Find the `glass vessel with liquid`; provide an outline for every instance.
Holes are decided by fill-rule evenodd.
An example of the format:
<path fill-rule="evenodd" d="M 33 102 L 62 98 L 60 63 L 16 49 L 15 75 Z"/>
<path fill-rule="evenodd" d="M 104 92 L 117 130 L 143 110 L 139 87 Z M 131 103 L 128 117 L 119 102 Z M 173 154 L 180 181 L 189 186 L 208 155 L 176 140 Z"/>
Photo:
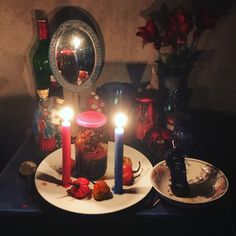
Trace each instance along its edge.
<path fill-rule="evenodd" d="M 75 175 L 78 177 L 85 177 L 91 180 L 96 180 L 101 178 L 105 175 L 107 167 L 107 159 L 108 143 L 107 136 L 105 130 L 105 126 L 107 122 L 107 117 L 103 113 L 95 111 L 87 111 L 79 114 L 76 119 L 78 126 L 78 134 L 75 140 Z"/>
<path fill-rule="evenodd" d="M 32 60 L 35 77 L 36 85 L 37 89 L 45 89 L 50 88 L 50 81 L 51 69 L 49 63 L 48 55 L 49 49 L 49 45 L 50 41 L 49 38 L 48 21 L 45 19 L 39 19 L 37 20 L 38 40 L 39 40 L 37 48 L 33 56 L 33 60 Z"/>
<path fill-rule="evenodd" d="M 63 97 L 63 93 L 61 85 L 56 81 L 52 73 L 49 61 L 49 47 L 50 43 L 49 32 L 48 20 L 46 19 L 38 19 L 37 22 L 37 30 L 38 36 L 37 34 L 38 39 L 37 46 L 34 52 L 32 60 L 33 71 L 34 71 L 36 89 L 38 90 L 49 89 L 49 97 L 54 96 L 60 97 L 61 98 Z"/>

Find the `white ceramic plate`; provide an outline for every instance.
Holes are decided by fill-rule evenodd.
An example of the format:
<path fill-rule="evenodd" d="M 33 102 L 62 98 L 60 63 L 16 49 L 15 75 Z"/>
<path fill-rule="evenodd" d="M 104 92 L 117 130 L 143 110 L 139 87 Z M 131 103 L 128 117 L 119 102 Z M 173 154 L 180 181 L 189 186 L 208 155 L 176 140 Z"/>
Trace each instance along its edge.
<path fill-rule="evenodd" d="M 124 144 L 124 155 L 131 158 L 133 165 L 133 169 L 137 169 L 139 160 L 141 162 L 140 176 L 136 178 L 134 184 L 131 186 L 124 186 L 124 194 L 114 194 L 112 199 L 101 201 L 97 201 L 93 198 L 79 200 L 67 195 L 67 189 L 61 186 L 61 175 L 59 170 L 62 166 L 62 150 L 59 149 L 49 155 L 41 162 L 36 171 L 35 176 L 35 182 L 36 188 L 39 193 L 46 201 L 59 208 L 72 212 L 84 214 L 102 214 L 115 212 L 129 207 L 135 204 L 144 198 L 148 194 L 152 187 L 150 179 L 151 172 L 153 167 L 148 159 L 141 153 L 135 149 Z M 111 189 L 114 185 L 114 143 L 109 141 L 108 152 L 108 162 L 105 180 Z M 74 159 L 74 146 L 72 143 L 72 159 Z"/>
<path fill-rule="evenodd" d="M 152 171 L 151 176 L 151 181 L 154 188 L 165 198 L 175 203 L 194 205 L 205 204 L 216 200 L 223 196 L 227 192 L 228 188 L 228 180 L 222 171 L 218 169 L 213 165 L 208 163 L 201 160 L 190 158 L 186 158 L 185 161 L 187 173 L 187 180 L 190 186 L 190 190 L 189 197 L 179 197 L 174 195 L 171 190 L 170 186 L 171 182 L 170 173 L 169 169 L 164 160 L 155 165 Z"/>

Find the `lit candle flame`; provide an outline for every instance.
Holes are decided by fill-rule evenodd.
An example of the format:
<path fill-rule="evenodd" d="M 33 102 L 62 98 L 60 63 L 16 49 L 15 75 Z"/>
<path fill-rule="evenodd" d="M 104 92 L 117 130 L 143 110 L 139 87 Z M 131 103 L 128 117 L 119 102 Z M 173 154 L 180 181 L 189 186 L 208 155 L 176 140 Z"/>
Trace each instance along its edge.
<path fill-rule="evenodd" d="M 80 47 L 81 43 L 81 42 L 80 38 L 79 38 L 75 36 L 72 40 L 72 42 L 74 46 L 75 49 L 78 49 Z"/>
<path fill-rule="evenodd" d="M 126 115 L 122 113 L 118 113 L 115 117 L 115 123 L 117 127 L 122 127 L 126 125 L 127 121 L 127 116 Z"/>
<path fill-rule="evenodd" d="M 71 108 L 69 107 L 64 107 L 59 113 L 60 117 L 65 121 L 67 121 L 71 120 L 73 116 L 73 112 Z"/>

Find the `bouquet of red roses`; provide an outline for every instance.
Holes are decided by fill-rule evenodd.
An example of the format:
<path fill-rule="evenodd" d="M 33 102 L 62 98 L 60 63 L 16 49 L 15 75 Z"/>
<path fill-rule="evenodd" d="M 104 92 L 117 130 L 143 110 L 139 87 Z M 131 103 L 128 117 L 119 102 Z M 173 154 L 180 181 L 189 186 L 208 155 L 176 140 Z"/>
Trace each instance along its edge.
<path fill-rule="evenodd" d="M 180 74 L 190 70 L 193 66 L 194 61 L 195 61 L 201 52 L 196 48 L 200 38 L 204 30 L 211 29 L 215 26 L 218 16 L 208 9 L 204 8 L 200 9 L 194 13 L 186 10 L 184 8 L 180 7 L 170 11 L 169 10 L 166 3 L 163 3 L 159 12 L 153 12 L 147 20 L 146 25 L 142 27 L 138 27 L 138 31 L 135 35 L 142 37 L 143 41 L 143 46 L 148 43 L 152 43 L 154 47 L 158 52 L 158 57 L 157 61 L 159 66 L 168 74 Z"/>

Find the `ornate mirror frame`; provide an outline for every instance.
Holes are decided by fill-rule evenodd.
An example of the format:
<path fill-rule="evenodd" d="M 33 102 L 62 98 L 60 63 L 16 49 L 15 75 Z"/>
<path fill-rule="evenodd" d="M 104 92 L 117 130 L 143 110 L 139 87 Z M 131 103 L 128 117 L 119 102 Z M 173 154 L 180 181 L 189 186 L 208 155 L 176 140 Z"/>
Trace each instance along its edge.
<path fill-rule="evenodd" d="M 97 35 L 93 29 L 92 27 L 91 27 L 86 23 L 80 20 L 68 20 L 64 22 L 63 22 L 54 33 L 50 43 L 49 52 L 49 60 L 52 72 L 54 74 L 55 78 L 59 83 L 62 87 L 72 92 L 80 92 L 90 87 L 98 78 L 101 72 L 103 63 L 103 54 L 101 45 Z M 87 35 L 90 39 L 93 45 L 94 49 L 95 58 L 94 59 L 94 66 L 91 74 L 87 80 L 85 81 L 80 85 L 72 84 L 67 81 L 62 75 L 58 67 L 57 62 L 57 50 L 58 42 L 61 36 L 65 31 L 69 30 L 73 30 L 74 29 L 81 31 Z"/>

